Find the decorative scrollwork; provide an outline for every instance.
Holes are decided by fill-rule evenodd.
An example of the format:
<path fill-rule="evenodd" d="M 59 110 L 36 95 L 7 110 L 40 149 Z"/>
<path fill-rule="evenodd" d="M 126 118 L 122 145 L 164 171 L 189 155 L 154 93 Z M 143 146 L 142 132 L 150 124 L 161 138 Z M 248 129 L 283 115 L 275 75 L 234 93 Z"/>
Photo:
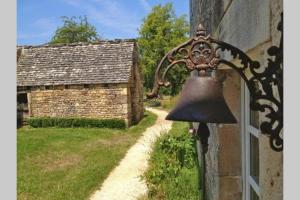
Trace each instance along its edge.
<path fill-rule="evenodd" d="M 282 151 L 283 147 L 283 135 L 282 131 L 283 127 L 283 73 L 282 65 L 283 61 L 283 39 L 282 34 L 279 46 L 280 47 L 272 46 L 266 51 L 269 55 L 274 57 L 274 60 L 268 58 L 268 65 L 265 67 L 261 67 L 259 62 L 254 61 L 241 50 L 225 42 L 213 39 L 210 35 L 207 35 L 205 28 L 200 24 L 198 27 L 195 37 L 180 45 L 172 50 L 163 57 L 156 70 L 154 86 L 152 92 L 146 95 L 149 98 L 157 97 L 160 86 L 169 86 L 170 84 L 166 79 L 167 72 L 175 65 L 184 65 L 188 71 L 196 70 L 200 73 L 205 73 L 211 70 L 216 70 L 219 64 L 225 64 L 238 72 L 245 82 L 250 92 L 250 109 L 262 112 L 267 120 L 264 121 L 259 125 L 262 132 L 270 137 L 270 145 L 273 150 L 278 151 Z M 240 65 L 234 64 L 231 60 L 221 59 L 219 54 L 226 51 L 229 52 L 233 59 L 240 61 Z M 283 14 L 281 14 L 281 20 L 277 28 L 282 33 L 283 31 Z M 278 96 L 275 94 L 277 89 Z"/>
<path fill-rule="evenodd" d="M 216 53 L 216 49 L 212 43 L 212 39 L 210 35 L 206 35 L 206 31 L 202 25 L 200 24 L 196 33 L 196 37 L 192 38 L 186 42 L 173 49 L 163 57 L 158 66 L 155 75 L 154 85 L 153 89 L 151 93 L 147 94 L 148 98 L 152 98 L 157 97 L 159 89 L 162 86 L 168 87 L 171 84 L 166 80 L 166 76 L 169 70 L 176 65 L 184 65 L 188 71 L 197 70 L 204 74 L 206 71 L 215 70 L 219 63 L 219 57 Z"/>

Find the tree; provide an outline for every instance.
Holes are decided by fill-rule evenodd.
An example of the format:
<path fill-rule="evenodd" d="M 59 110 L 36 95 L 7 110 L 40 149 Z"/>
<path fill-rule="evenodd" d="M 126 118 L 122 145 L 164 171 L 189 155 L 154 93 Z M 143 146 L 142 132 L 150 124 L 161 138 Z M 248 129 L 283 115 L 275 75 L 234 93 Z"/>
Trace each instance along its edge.
<path fill-rule="evenodd" d="M 139 50 L 141 60 L 141 64 L 143 71 L 145 81 L 145 85 L 146 90 L 152 89 L 153 85 L 155 70 L 161 59 L 167 52 L 181 43 L 188 39 L 188 34 L 189 28 L 187 20 L 185 15 L 177 17 L 175 14 L 172 3 L 168 3 L 163 6 L 159 5 L 152 8 L 152 9 L 148 16 L 144 19 L 139 31 L 139 36 L 138 40 Z M 169 72 L 168 78 L 172 84 L 171 85 L 171 91 L 167 91 L 172 95 L 175 95 L 179 90 L 182 83 L 184 79 L 188 73 L 181 68 L 175 67 Z"/>
<path fill-rule="evenodd" d="M 96 28 L 87 21 L 87 17 L 86 16 L 82 17 L 80 16 L 78 17 L 79 21 L 78 23 L 76 20 L 77 17 L 73 17 L 69 18 L 70 17 L 63 16 L 62 19 L 63 23 L 64 23 L 62 27 L 58 27 L 53 37 L 50 42 L 52 44 L 64 43 L 85 42 L 91 42 L 99 40 L 99 36 L 97 35 Z"/>

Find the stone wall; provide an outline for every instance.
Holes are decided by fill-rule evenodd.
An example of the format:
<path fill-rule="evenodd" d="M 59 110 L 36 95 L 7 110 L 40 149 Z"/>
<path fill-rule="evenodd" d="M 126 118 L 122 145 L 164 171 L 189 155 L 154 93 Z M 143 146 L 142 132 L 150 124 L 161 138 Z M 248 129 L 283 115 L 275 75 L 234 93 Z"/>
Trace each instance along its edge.
<path fill-rule="evenodd" d="M 204 25 L 214 38 L 222 40 L 235 46 L 243 50 L 254 60 L 258 60 L 262 66 L 266 66 L 268 57 L 266 51 L 270 46 L 274 44 L 278 46 L 281 33 L 277 31 L 277 25 L 280 19 L 280 14 L 282 10 L 282 0 L 226 0 L 222 1 L 212 0 L 190 0 L 190 19 L 191 27 L 190 32 L 193 37 L 197 27 L 200 22 Z M 210 124 L 211 136 L 209 139 L 209 150 L 206 156 L 207 170 L 207 186 L 206 188 L 208 200 L 224 200 L 230 199 L 239 200 L 243 199 L 242 158 L 241 134 L 245 134 L 241 128 L 241 123 L 244 118 L 240 116 L 242 107 L 247 105 L 240 105 L 241 100 L 241 85 L 237 73 L 227 67 L 220 66 L 220 69 L 225 69 L 218 73 L 227 73 L 227 79 L 224 83 L 224 95 L 229 106 L 239 123 L 235 125 L 227 125 L 219 126 L 214 124 Z M 260 178 L 260 200 L 282 200 L 282 153 L 273 152 L 270 148 L 268 139 L 265 135 L 259 134 Z M 229 55 L 224 55 L 225 58 L 230 59 Z"/>
<path fill-rule="evenodd" d="M 218 172 L 219 184 L 220 196 L 219 200 L 229 200 L 234 199 L 236 200 L 241 199 L 242 195 L 241 168 L 241 146 L 240 129 L 241 131 L 240 123 L 235 124 L 223 124 L 215 128 L 218 135 L 219 152 L 218 153 Z M 238 122 L 240 122 L 241 105 L 240 104 L 241 94 L 240 77 L 237 72 L 230 69 L 222 69 L 216 73 L 217 78 L 221 74 L 225 74 L 227 78 L 226 79 L 223 84 L 223 89 L 224 97 L 231 111 L 234 115 Z"/>
<path fill-rule="evenodd" d="M 206 154 L 206 175 L 205 179 L 206 193 L 207 199 L 219 199 L 219 188 L 220 182 L 218 174 L 219 172 L 219 143 L 215 141 L 219 141 L 219 137 L 218 128 L 216 124 L 211 124 L 209 125 L 210 135 L 208 142 L 209 146 L 208 147 L 208 151 Z"/>
<path fill-rule="evenodd" d="M 128 97 L 127 84 L 109 84 L 103 85 L 97 84 L 99 85 L 89 85 L 85 87 L 82 85 L 69 85 L 67 89 L 63 86 L 56 86 L 51 89 L 39 89 L 42 87 L 33 87 L 29 95 L 29 105 L 30 115 L 36 117 L 46 116 L 53 117 L 79 117 L 102 118 L 112 118 L 125 119 L 128 123 L 128 102 L 127 95 Z"/>

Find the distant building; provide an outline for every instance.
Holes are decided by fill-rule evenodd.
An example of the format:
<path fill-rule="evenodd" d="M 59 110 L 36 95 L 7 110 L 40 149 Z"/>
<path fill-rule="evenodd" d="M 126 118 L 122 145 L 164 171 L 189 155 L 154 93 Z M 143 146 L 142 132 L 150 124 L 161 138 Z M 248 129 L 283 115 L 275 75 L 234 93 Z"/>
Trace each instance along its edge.
<path fill-rule="evenodd" d="M 60 45 L 22 46 L 17 46 L 17 98 L 19 115 L 25 117 L 40 117 L 44 116 L 53 117 L 76 117 L 99 118 L 111 118 L 124 119 L 128 125 L 140 121 L 143 116 L 143 87 L 141 71 L 139 67 L 137 50 L 137 46 L 135 40 L 116 40 L 112 41 L 101 41 L 93 44 L 79 43 Z"/>
<path fill-rule="evenodd" d="M 205 157 L 206 161 L 206 188 L 207 200 L 283 200 L 283 153 L 274 151 L 270 148 L 269 139 L 266 135 L 262 134 L 259 127 L 263 120 L 263 116 L 258 112 L 250 111 L 250 98 L 247 86 L 236 71 L 226 66 L 220 66 L 215 75 L 226 74 L 227 78 L 224 83 L 224 96 L 231 110 L 235 116 L 238 122 L 237 124 L 225 124 L 221 126 L 214 124 L 210 124 L 210 130 L 211 134 L 208 142 L 209 146 Z M 269 56 L 266 50 L 273 45 L 279 46 L 281 34 L 277 29 L 277 25 L 281 18 L 281 13 L 283 10 L 283 0 L 228 0 L 224 1 L 210 0 L 190 0 L 190 14 L 191 36 L 194 36 L 199 23 L 203 24 L 212 37 L 233 45 L 247 53 L 251 59 L 255 60 L 260 62 L 261 66 L 267 66 Z"/>

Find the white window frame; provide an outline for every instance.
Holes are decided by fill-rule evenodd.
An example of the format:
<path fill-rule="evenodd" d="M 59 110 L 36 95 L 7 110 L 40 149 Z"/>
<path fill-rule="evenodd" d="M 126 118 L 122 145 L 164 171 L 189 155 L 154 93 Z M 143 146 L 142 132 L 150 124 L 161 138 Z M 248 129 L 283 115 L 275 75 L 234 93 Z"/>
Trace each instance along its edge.
<path fill-rule="evenodd" d="M 251 177 L 250 172 L 250 135 L 252 135 L 258 139 L 259 137 L 260 130 L 250 124 L 250 94 L 248 89 L 244 81 L 242 79 L 241 84 L 241 123 L 241 131 L 242 153 L 242 163 L 243 185 L 243 200 L 250 200 L 250 188 L 251 186 L 259 198 L 260 196 L 260 188 L 256 181 Z"/>

